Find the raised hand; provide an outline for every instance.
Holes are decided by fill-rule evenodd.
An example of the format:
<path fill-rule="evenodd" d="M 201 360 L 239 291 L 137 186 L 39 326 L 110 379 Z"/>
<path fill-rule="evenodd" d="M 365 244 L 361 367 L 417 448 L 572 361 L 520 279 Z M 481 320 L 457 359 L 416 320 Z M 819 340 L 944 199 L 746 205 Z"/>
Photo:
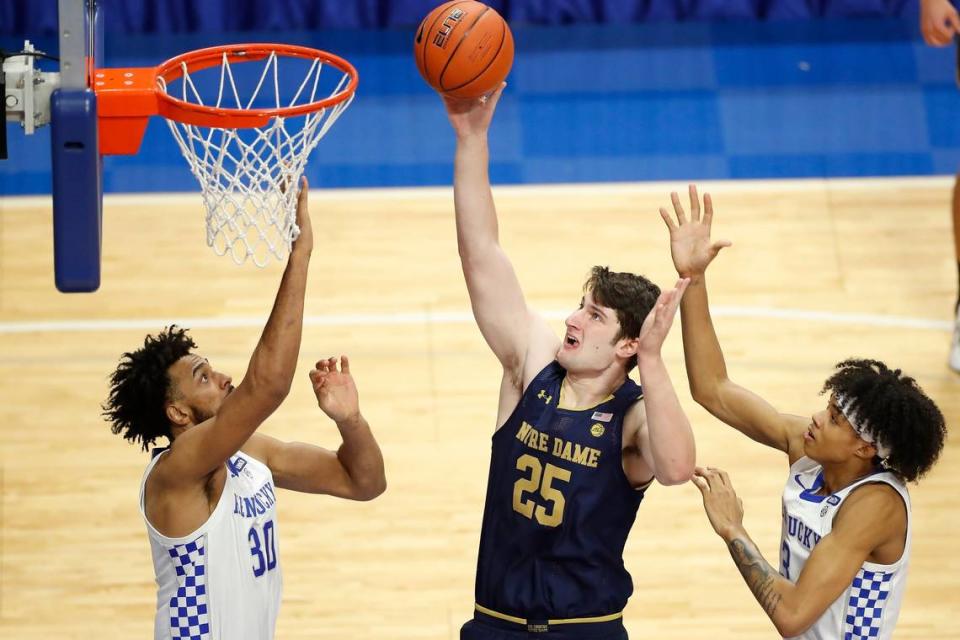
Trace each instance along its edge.
<path fill-rule="evenodd" d="M 731 242 L 724 240 L 711 243 L 711 230 L 713 215 L 712 200 L 710 194 L 705 194 L 703 200 L 704 213 L 701 219 L 700 202 L 695 185 L 689 185 L 691 215 L 688 221 L 676 191 L 670 194 L 676 216 L 676 223 L 666 208 L 660 208 L 660 214 L 669 230 L 671 246 L 671 254 L 676 270 L 681 277 L 695 277 L 703 274 L 710 263 L 722 248 L 731 246 Z"/>
<path fill-rule="evenodd" d="M 441 95 L 447 110 L 448 117 L 458 138 L 466 138 L 477 135 L 484 135 L 488 130 L 497 104 L 507 83 L 503 82 L 500 87 L 487 96 L 471 99 L 462 99 Z"/>
<path fill-rule="evenodd" d="M 659 354 L 662 345 L 670 329 L 677 310 L 684 293 L 690 281 L 686 278 L 678 281 L 673 289 L 661 292 L 656 303 L 644 320 L 638 339 L 638 354 Z"/>
<path fill-rule="evenodd" d="M 949 0 L 921 0 L 921 9 L 920 25 L 924 40 L 927 44 L 935 46 L 944 46 L 950 44 L 954 36 L 960 33 L 960 16 Z"/>
<path fill-rule="evenodd" d="M 731 536 L 734 531 L 742 528 L 743 514 L 742 500 L 737 496 L 727 473 L 719 469 L 697 467 L 692 480 L 702 494 L 704 507 L 709 520 L 716 533 L 725 539 Z"/>
<path fill-rule="evenodd" d="M 294 249 L 308 254 L 312 253 L 313 243 L 312 225 L 308 208 L 308 195 L 309 185 L 305 175 L 300 182 L 300 189 L 298 193 L 296 219 L 296 223 L 299 228 L 299 234 L 293 246 Z"/>
<path fill-rule="evenodd" d="M 337 370 L 337 358 L 333 357 L 317 362 L 314 369 L 310 371 L 309 376 L 320 407 L 326 415 L 336 422 L 340 423 L 354 418 L 359 415 L 359 405 L 358 392 L 354 381 L 350 373 L 349 360 L 345 355 L 340 357 L 340 371 Z"/>

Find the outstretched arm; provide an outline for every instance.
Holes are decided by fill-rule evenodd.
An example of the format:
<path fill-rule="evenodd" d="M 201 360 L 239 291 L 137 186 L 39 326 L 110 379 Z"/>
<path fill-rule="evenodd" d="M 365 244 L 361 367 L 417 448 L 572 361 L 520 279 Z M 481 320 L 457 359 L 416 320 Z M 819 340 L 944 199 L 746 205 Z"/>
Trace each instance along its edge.
<path fill-rule="evenodd" d="M 336 452 L 317 446 L 299 442 L 285 443 L 265 435 L 255 434 L 243 448 L 263 460 L 271 470 L 277 487 L 303 492 L 327 494 L 354 500 L 370 500 L 382 494 L 387 489 L 383 456 L 367 422 L 360 412 L 358 394 L 347 356 L 341 356 L 341 367 L 338 372 L 336 357 L 319 361 L 309 375 L 320 407 L 336 424 L 343 442 Z"/>
<path fill-rule="evenodd" d="M 240 449 L 264 420 L 278 407 L 289 392 L 295 370 L 301 339 L 305 289 L 309 262 L 313 246 L 313 239 L 307 203 L 308 183 L 303 179 L 297 205 L 297 221 L 301 233 L 292 248 L 270 316 L 250 360 L 247 371 L 242 381 L 224 401 L 216 416 L 185 431 L 177 437 L 166 462 L 163 476 L 169 483 L 189 485 L 205 477 Z"/>
<path fill-rule="evenodd" d="M 643 403 L 636 405 L 640 420 L 637 435 L 637 445 L 647 465 L 659 483 L 666 485 L 680 484 L 689 480 L 693 472 L 696 458 L 694 435 L 689 420 L 682 408 L 661 355 L 661 348 L 689 283 L 687 279 L 681 279 L 672 290 L 662 292 L 654 307 L 644 321 L 638 341 L 638 371 L 644 394 Z M 631 476 L 631 481 L 638 484 L 645 479 Z"/>
<path fill-rule="evenodd" d="M 724 357 L 713 324 L 709 308 L 705 274 L 706 269 L 722 248 L 730 246 L 728 241 L 711 242 L 711 229 L 713 218 L 712 200 L 710 194 L 704 194 L 702 219 L 696 187 L 690 185 L 690 216 L 688 220 L 677 193 L 671 194 L 676 220 L 662 207 L 660 213 L 670 232 L 671 254 L 676 268 L 681 277 L 690 278 L 690 284 L 681 304 L 681 324 L 688 381 L 693 398 L 713 415 L 756 441 L 789 453 L 791 462 L 802 456 L 802 434 L 809 422 L 795 416 L 781 414 L 762 398 L 731 381 L 728 376 Z"/>
<path fill-rule="evenodd" d="M 525 362 L 531 346 L 547 354 L 544 365 L 559 347 L 559 340 L 546 323 L 528 308 L 513 266 L 499 243 L 497 216 L 489 181 L 488 170 L 489 159 L 488 130 L 497 104 L 503 92 L 504 84 L 486 99 L 462 100 L 444 97 L 446 108 L 457 139 L 454 174 L 454 195 L 458 249 L 474 315 L 483 336 L 509 376 L 520 386 Z"/>
<path fill-rule="evenodd" d="M 743 507 L 733 488 L 728 475 L 723 470 L 697 468 L 694 480 L 703 497 L 704 506 L 714 530 L 726 543 L 732 558 L 748 587 L 783 637 L 798 636 L 812 626 L 851 583 L 863 564 L 874 550 L 897 536 L 897 527 L 905 531 L 906 519 L 903 501 L 890 490 L 879 485 L 866 485 L 849 496 L 835 518 L 832 531 L 816 544 L 795 583 L 780 574 L 763 557 L 742 525 Z"/>

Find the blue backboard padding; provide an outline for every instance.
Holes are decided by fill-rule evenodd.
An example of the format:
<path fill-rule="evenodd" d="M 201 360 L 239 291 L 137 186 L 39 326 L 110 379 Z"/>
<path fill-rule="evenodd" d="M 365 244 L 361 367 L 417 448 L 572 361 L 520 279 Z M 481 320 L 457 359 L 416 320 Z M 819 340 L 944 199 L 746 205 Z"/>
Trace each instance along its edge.
<path fill-rule="evenodd" d="M 53 170 L 53 224 L 55 280 L 57 288 L 63 292 L 92 292 L 100 286 L 102 211 L 100 164 L 97 135 L 96 96 L 89 90 L 61 90 L 53 92 L 51 107 L 54 117 L 50 135 Z"/>

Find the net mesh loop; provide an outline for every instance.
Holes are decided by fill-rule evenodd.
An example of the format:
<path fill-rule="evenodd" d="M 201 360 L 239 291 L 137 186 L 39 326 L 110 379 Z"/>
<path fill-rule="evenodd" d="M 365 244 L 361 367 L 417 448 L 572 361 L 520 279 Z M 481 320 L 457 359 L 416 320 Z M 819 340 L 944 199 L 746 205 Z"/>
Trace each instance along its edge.
<path fill-rule="evenodd" d="M 168 125 L 201 188 L 206 218 L 206 242 L 219 255 L 229 254 L 238 265 L 250 260 L 263 268 L 273 259 L 284 261 L 300 232 L 296 222 L 296 209 L 300 180 L 310 153 L 354 98 L 352 91 L 346 99 L 294 117 L 274 116 L 262 127 L 241 128 L 201 126 L 168 119 Z M 282 99 L 281 67 L 285 55 L 272 51 L 260 60 L 242 61 L 246 64 L 263 64 L 254 88 L 247 96 L 241 91 L 228 54 L 222 53 L 215 99 L 204 102 L 203 89 L 195 80 L 186 62 L 179 63 L 182 77 L 174 87 L 168 87 L 162 76 L 158 78 L 159 90 L 188 104 L 231 110 L 248 110 L 265 101 L 277 110 L 318 102 L 341 95 L 348 89 L 350 74 L 318 57 L 308 62 L 306 74 L 289 100 Z M 321 87 L 321 73 L 325 71 L 325 85 L 334 87 L 328 94 Z M 328 76 L 339 73 L 339 78 Z"/>

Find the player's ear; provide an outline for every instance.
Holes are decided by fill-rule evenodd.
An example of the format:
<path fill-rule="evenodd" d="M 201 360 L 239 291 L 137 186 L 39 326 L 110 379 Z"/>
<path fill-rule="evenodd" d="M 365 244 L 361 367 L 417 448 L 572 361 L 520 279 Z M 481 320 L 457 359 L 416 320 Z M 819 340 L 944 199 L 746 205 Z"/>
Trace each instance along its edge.
<path fill-rule="evenodd" d="M 191 419 L 190 414 L 176 403 L 171 403 L 166 405 L 165 412 L 168 419 L 173 425 L 184 427 L 188 425 Z"/>
<path fill-rule="evenodd" d="M 618 340 L 616 347 L 616 352 L 619 357 L 626 358 L 630 358 L 637 354 L 639 345 L 639 338 L 627 338 L 625 337 Z"/>

